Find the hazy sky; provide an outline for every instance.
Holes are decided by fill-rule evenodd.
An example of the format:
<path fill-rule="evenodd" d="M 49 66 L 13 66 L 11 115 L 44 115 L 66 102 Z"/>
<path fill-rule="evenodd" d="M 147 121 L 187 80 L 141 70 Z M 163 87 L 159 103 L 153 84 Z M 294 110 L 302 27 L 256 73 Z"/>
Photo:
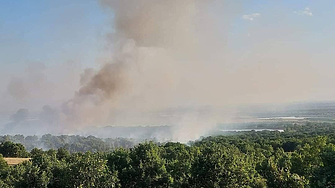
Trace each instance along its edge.
<path fill-rule="evenodd" d="M 113 30 L 113 12 L 102 7 L 99 1 L 89 0 L 60 0 L 56 1 L 18 0 L 2 0 L 0 8 L 0 112 L 13 112 L 20 108 L 26 108 L 37 110 L 46 104 L 56 106 L 72 97 L 74 91 L 78 91 L 80 75 L 85 68 L 96 68 L 100 66 L 108 54 L 108 43 L 105 36 Z M 302 88 L 311 87 L 298 95 L 282 102 L 288 102 L 298 100 L 301 94 L 301 101 L 312 100 L 335 100 L 334 74 L 335 22 L 331 21 L 335 18 L 335 1 L 331 0 L 316 1 L 312 0 L 284 0 L 280 1 L 258 0 L 231 1 L 227 4 L 237 9 L 230 16 L 229 28 L 226 42 L 230 52 L 241 59 L 246 58 L 252 58 L 257 59 L 257 52 L 271 48 L 270 43 L 284 43 L 280 47 L 276 46 L 280 52 L 288 44 L 288 51 L 300 53 L 299 58 L 306 59 L 306 62 L 300 62 L 293 67 L 298 70 L 289 71 L 292 76 L 282 82 L 275 83 L 280 87 L 296 77 L 299 81 L 293 83 L 297 85 L 301 82 Z M 11 88 L 11 84 L 15 86 L 22 84 L 28 84 L 28 89 L 24 87 L 18 90 Z M 267 62 L 268 67 L 263 69 L 275 70 L 276 62 Z M 218 22 L 228 14 L 216 14 L 215 16 Z M 248 72 L 247 60 L 239 65 L 247 67 L 244 71 Z M 290 60 L 289 56 L 286 60 L 295 64 L 295 57 Z M 221 25 L 218 29 L 226 30 L 225 25 Z M 272 102 L 271 96 L 263 102 Z M 299 69 L 303 69 L 307 66 L 306 71 L 300 73 Z M 312 81 L 304 82 L 309 77 Z M 279 54 L 285 56 L 287 52 Z M 255 91 L 252 95 L 259 94 Z M 248 103 L 249 97 L 246 101 L 242 102 Z M 285 66 L 279 68 L 284 70 Z M 26 92 L 27 96 L 21 94 Z M 256 100 L 257 103 L 263 100 Z M 250 71 L 255 69 L 250 67 Z"/>

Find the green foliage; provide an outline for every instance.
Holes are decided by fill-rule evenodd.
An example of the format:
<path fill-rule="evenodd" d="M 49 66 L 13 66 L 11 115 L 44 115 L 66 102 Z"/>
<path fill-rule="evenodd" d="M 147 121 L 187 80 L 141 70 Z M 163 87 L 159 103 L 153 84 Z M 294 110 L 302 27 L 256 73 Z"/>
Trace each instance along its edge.
<path fill-rule="evenodd" d="M 59 148 L 57 151 L 57 155 L 56 155 L 58 160 L 67 160 L 70 156 L 70 155 L 69 151 L 64 148 Z"/>
<path fill-rule="evenodd" d="M 312 187 L 320 187 L 328 188 L 335 187 L 335 147 L 333 144 L 329 144 L 324 150 L 321 154 L 321 158 L 323 165 L 318 167 L 318 169 L 314 172 L 314 176 L 312 178 L 312 184 L 311 182 Z"/>
<path fill-rule="evenodd" d="M 170 174 L 173 181 L 171 186 L 174 187 L 190 187 L 190 182 L 189 182 L 192 174 L 191 173 L 192 164 L 194 163 L 195 158 L 197 155 L 199 150 L 195 147 L 189 147 L 183 144 L 177 143 L 168 143 L 163 146 L 162 151 L 162 156 L 166 161 L 166 169 Z"/>
<path fill-rule="evenodd" d="M 21 178 L 15 184 L 14 183 L 15 187 L 20 187 L 43 188 L 47 188 L 50 178 L 49 174 L 45 171 L 42 170 L 39 166 L 35 165 L 33 165 L 33 163 L 29 161 L 27 161 L 22 164 L 19 164 L 23 166 L 23 173 L 21 174 Z"/>
<path fill-rule="evenodd" d="M 226 136 L 212 136 L 193 142 L 189 145 L 171 142 L 160 144 L 149 142 L 142 143 L 130 148 L 131 142 L 121 141 L 121 139 L 113 144 L 111 140 L 104 142 L 96 137 L 74 137 L 45 135 L 41 139 L 50 149 L 46 151 L 35 148 L 28 154 L 22 145 L 8 141 L 14 139 L 18 142 L 36 142 L 36 137 L 25 137 L 18 135 L 13 137 L 5 136 L 0 146 L 0 151 L 4 156 L 17 157 L 31 156 L 32 160 L 13 166 L 9 166 L 0 154 L 0 187 L 41 187 L 56 188 L 60 187 L 69 188 L 83 187 L 87 188 L 100 187 L 149 188 L 164 187 L 187 188 L 215 187 L 276 188 L 335 187 L 335 128 L 334 124 L 314 123 L 308 123 L 309 127 L 295 124 L 284 126 L 287 131 L 283 133 L 266 131 L 260 132 L 251 131 L 244 133 L 237 133 Z M 118 148 L 111 151 L 107 148 L 119 147 L 124 144 L 125 148 Z M 79 140 L 78 144 L 68 140 L 68 139 Z M 91 153 L 87 150 L 101 151 Z M 79 150 L 83 152 L 73 152 Z"/>
<path fill-rule="evenodd" d="M 61 148 L 65 149 L 71 153 L 80 152 L 85 152 L 89 151 L 94 152 L 104 152 L 112 150 L 120 147 L 125 148 L 130 148 L 134 146 L 135 142 L 130 139 L 120 138 L 116 138 L 112 139 L 112 138 L 103 139 L 92 136 L 85 137 L 83 136 L 74 135 L 70 136 L 68 135 L 54 136 L 50 134 L 45 134 L 40 138 L 36 136 L 29 136 L 25 137 L 22 135 L 9 136 L 11 135 L 0 136 L 0 142 L 4 142 L 9 141 L 22 144 L 26 149 L 30 151 L 35 148 L 39 148 L 43 145 L 43 148 L 52 149 L 57 149 Z"/>
<path fill-rule="evenodd" d="M 300 176 L 297 174 L 291 172 L 292 163 L 291 162 L 289 153 L 284 153 L 284 149 L 278 149 L 274 154 L 274 155 L 269 158 L 265 160 L 257 167 L 257 171 L 267 180 L 267 183 L 268 187 L 279 188 L 286 187 L 290 188 L 300 187 L 298 188 L 306 187 L 308 183 L 304 176 Z"/>
<path fill-rule="evenodd" d="M 131 178 L 132 178 L 130 170 L 131 170 L 130 164 L 131 162 L 130 153 L 128 150 L 122 149 L 117 149 L 108 155 L 107 160 L 107 165 L 109 168 L 111 172 L 117 172 L 120 183 L 124 187 L 128 184 L 128 180 Z"/>
<path fill-rule="evenodd" d="M 192 167 L 192 187 L 232 187 L 250 187 L 254 185 L 256 180 L 258 181 L 260 180 L 257 176 L 257 172 L 253 169 L 248 157 L 248 156 L 242 153 L 235 147 L 224 147 L 215 144 L 210 147 L 201 148 L 201 152 L 200 156 L 196 160 Z"/>
<path fill-rule="evenodd" d="M 5 157 L 28 157 L 29 155 L 29 154 L 25 149 L 25 148 L 22 144 L 10 142 L 11 141 L 5 141 L 0 144 L 0 154 L 1 154 Z"/>
<path fill-rule="evenodd" d="M 107 160 L 102 156 L 99 153 L 93 154 L 89 153 L 82 154 L 78 153 L 71 156 L 70 159 L 70 164 L 65 173 L 68 175 L 66 184 L 62 185 L 62 187 L 80 187 L 91 188 L 98 187 L 105 188 L 103 187 L 110 188 L 118 186 L 118 179 L 115 172 L 114 173 L 110 172 L 107 166 Z"/>
<path fill-rule="evenodd" d="M 0 155 L 0 177 L 4 176 L 8 170 L 9 168 L 8 164 L 7 163 L 4 159 L 1 153 Z"/>
<path fill-rule="evenodd" d="M 131 187 L 140 187 L 144 188 L 151 187 L 168 187 L 171 183 L 172 180 L 167 171 L 165 165 L 165 160 L 160 156 L 161 148 L 152 142 L 140 144 L 131 150 L 129 155 L 131 160 L 130 161 L 130 165 L 127 172 L 129 178 L 127 185 Z"/>
<path fill-rule="evenodd" d="M 326 137 L 317 137 L 314 139 L 310 141 L 312 142 L 304 144 L 302 147 L 292 154 L 292 162 L 293 164 L 292 171 L 302 176 L 309 178 L 312 176 L 314 171 L 321 165 L 323 165 L 322 162 L 321 156 L 321 151 L 325 148 L 327 140 Z"/>

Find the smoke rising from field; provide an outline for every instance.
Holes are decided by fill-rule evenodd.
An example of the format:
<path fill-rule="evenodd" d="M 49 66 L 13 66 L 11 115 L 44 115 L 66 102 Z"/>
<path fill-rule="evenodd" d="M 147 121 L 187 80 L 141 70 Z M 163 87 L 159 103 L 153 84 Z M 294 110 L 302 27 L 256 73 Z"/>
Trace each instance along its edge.
<path fill-rule="evenodd" d="M 288 102 L 304 98 L 308 87 L 314 79 L 307 55 L 294 44 L 287 42 L 295 38 L 296 28 L 288 26 L 283 31 L 277 24 L 262 32 L 262 27 L 249 30 L 254 35 L 252 39 L 246 39 L 254 45 L 250 50 L 242 54 L 235 52 L 228 44 L 233 20 L 240 15 L 242 4 L 224 1 L 172 0 L 167 1 L 141 0 L 101 0 L 101 4 L 106 10 L 114 13 L 111 25 L 114 31 L 106 37 L 112 47 L 111 58 L 96 72 L 88 69 L 81 76 L 81 87 L 70 100 L 63 104 L 62 109 L 68 121 L 79 126 L 108 125 L 112 122 L 118 125 L 127 125 L 140 123 L 135 117 L 123 116 L 128 120 L 120 120 L 111 113 L 112 110 L 120 108 L 138 115 L 159 109 L 182 106 L 216 106 L 233 105 L 247 103 L 263 103 Z M 183 117 L 171 117 L 167 122 L 175 125 L 173 139 L 198 137 L 215 127 L 218 123 L 234 116 L 234 112 L 227 114 L 206 115 L 202 120 L 197 112 L 189 112 Z M 274 37 L 276 32 L 293 32 L 293 36 L 286 38 Z"/>
<path fill-rule="evenodd" d="M 102 67 L 85 69 L 78 77 L 78 87 L 75 94 L 56 108 L 49 106 L 43 107 L 40 117 L 45 123 L 55 126 L 66 133 L 92 126 L 173 125 L 172 140 L 181 140 L 194 139 L 213 129 L 218 123 L 230 121 L 239 115 L 233 106 L 241 104 L 262 103 L 281 103 L 311 99 L 314 84 L 319 82 L 319 77 L 314 70 L 314 61 L 304 47 L 302 35 L 306 32 L 297 25 L 286 24 L 290 18 L 280 12 L 283 8 L 274 7 L 263 13 L 243 29 L 243 33 L 233 32 L 236 21 L 242 26 L 248 20 L 242 20 L 244 2 L 213 0 L 206 1 L 198 0 L 100 0 L 101 7 L 111 15 L 110 24 L 111 32 L 105 36 L 107 54 L 98 63 Z M 71 79 L 65 79 L 60 90 L 44 78 L 51 76 L 41 68 L 35 68 L 32 75 L 12 79 L 7 88 L 7 92 L 18 101 L 24 101 L 32 95 L 44 95 L 56 99 Z M 219 108 L 229 106 L 230 111 L 201 111 L 203 105 Z M 165 109 L 178 109 L 184 107 L 190 109 L 183 111 Z M 54 71 L 60 75 L 64 75 L 63 71 Z"/>
<path fill-rule="evenodd" d="M 159 109 L 187 105 L 206 105 L 208 101 L 200 101 L 208 99 L 206 88 L 202 88 L 207 83 L 220 81 L 209 78 L 199 78 L 212 73 L 202 71 L 211 71 L 215 67 L 208 69 L 206 64 L 210 63 L 211 53 L 217 53 L 224 45 L 220 47 L 220 42 L 225 42 L 223 37 L 219 42 L 210 35 L 214 33 L 208 33 L 208 29 L 216 33 L 215 23 L 211 24 L 202 21 L 216 22 L 210 18 L 214 16 L 209 14 L 208 3 L 190 0 L 180 1 L 146 1 L 101 1 L 102 5 L 109 11 L 114 12 L 114 25 L 115 32 L 108 35 L 108 39 L 113 47 L 112 56 L 108 63 L 104 64 L 95 74 L 90 70 L 86 70 L 81 76 L 81 87 L 72 99 L 63 104 L 62 109 L 68 121 L 79 126 L 100 124 L 105 125 L 114 120 L 110 113 L 110 109 L 117 108 L 128 109 L 136 114 L 153 111 Z M 211 48 L 205 47 L 210 44 Z M 115 124 L 122 124 L 122 121 Z M 206 29 L 203 28 L 205 23 Z M 136 124 L 136 120 L 132 123 Z"/>
<path fill-rule="evenodd" d="M 19 109 L 16 113 L 11 116 L 12 121 L 16 123 L 19 122 L 25 121 L 27 118 L 29 114 L 29 110 L 25 109 Z"/>

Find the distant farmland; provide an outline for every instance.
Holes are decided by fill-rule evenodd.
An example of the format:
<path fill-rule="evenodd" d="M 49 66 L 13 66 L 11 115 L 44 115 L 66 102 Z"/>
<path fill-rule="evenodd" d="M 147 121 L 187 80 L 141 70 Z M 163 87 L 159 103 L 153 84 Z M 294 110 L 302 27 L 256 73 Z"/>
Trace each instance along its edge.
<path fill-rule="evenodd" d="M 4 158 L 4 159 L 8 164 L 9 165 L 11 166 L 16 165 L 25 161 L 27 161 L 31 159 L 32 158 Z"/>

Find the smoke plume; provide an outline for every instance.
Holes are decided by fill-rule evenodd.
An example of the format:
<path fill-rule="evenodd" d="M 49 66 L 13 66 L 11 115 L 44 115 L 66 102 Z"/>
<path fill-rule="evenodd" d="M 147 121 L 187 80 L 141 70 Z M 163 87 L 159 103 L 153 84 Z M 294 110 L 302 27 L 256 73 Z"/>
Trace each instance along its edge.
<path fill-rule="evenodd" d="M 16 123 L 21 122 L 26 120 L 29 114 L 29 110 L 27 109 L 19 109 L 16 113 L 11 116 L 12 121 Z"/>
<path fill-rule="evenodd" d="M 100 0 L 99 4 L 110 17 L 109 30 L 99 28 L 105 34 L 101 46 L 106 46 L 97 53 L 92 46 L 92 52 L 83 53 L 91 43 L 79 42 L 95 36 L 78 33 L 86 29 L 85 23 L 79 24 L 71 23 L 85 20 L 90 23 L 90 11 L 81 14 L 71 8 L 67 9 L 58 21 L 47 20 L 56 28 L 50 34 L 46 30 L 44 36 L 51 36 L 54 31 L 57 37 L 45 38 L 46 41 L 59 41 L 59 48 L 47 48 L 53 52 L 40 59 L 47 64 L 29 64 L 27 69 L 12 66 L 12 73 L 7 73 L 7 69 L 1 70 L 11 79 L 1 79 L 0 83 L 5 83 L 2 89 L 6 91 L 0 106 L 2 111 L 14 111 L 21 108 L 29 109 L 29 114 L 21 110 L 6 128 L 17 126 L 11 131 L 16 133 L 23 130 L 43 132 L 73 133 L 97 126 L 137 126 L 172 125 L 172 140 L 183 141 L 196 138 L 215 128 L 217 124 L 233 120 L 240 114 L 235 107 L 241 104 L 278 103 L 315 99 L 325 95 L 331 96 L 334 91 L 329 82 L 333 76 L 330 66 L 325 63 L 321 65 L 317 59 L 326 60 L 329 56 L 311 54 L 304 40 L 310 36 L 305 27 L 294 21 L 290 16 L 298 16 L 283 7 L 267 7 L 268 10 L 255 10 L 259 16 L 251 22 L 247 19 L 241 19 L 242 15 L 253 14 L 245 11 L 245 1 L 204 0 Z M 44 46 L 31 46 L 28 51 L 40 51 Z M 83 64 L 86 68 L 87 62 L 95 68 L 87 68 L 80 74 Z M 39 59 L 35 53 L 29 57 Z M 95 66 L 94 58 L 100 67 Z M 163 130 L 161 135 L 167 135 Z"/>
<path fill-rule="evenodd" d="M 129 125 L 150 123 L 142 115 L 154 112 L 159 109 L 174 108 L 182 106 L 221 106 L 248 103 L 262 103 L 289 102 L 299 99 L 304 101 L 308 86 L 316 80 L 307 54 L 295 43 L 290 43 L 297 37 L 298 29 L 288 26 L 282 31 L 280 23 L 263 30 L 261 24 L 257 30 L 249 28 L 252 39 L 245 39 L 252 47 L 246 46 L 244 50 L 236 50 L 230 45 L 229 41 L 233 20 L 240 16 L 241 4 L 215 0 L 208 1 L 192 0 L 101 0 L 101 4 L 106 10 L 114 13 L 111 25 L 113 32 L 107 35 L 107 41 L 111 47 L 109 62 L 103 64 L 100 70 L 87 69 L 81 76 L 81 88 L 75 93 L 74 97 L 63 104 L 62 110 L 71 125 L 75 124 L 79 127 L 97 125 Z M 191 111 L 178 118 L 169 113 L 170 118 L 163 118 L 164 121 L 156 121 L 157 124 L 169 123 L 175 125 L 174 139 L 184 139 L 193 138 L 203 135 L 222 121 L 228 118 L 226 114 L 220 114 L 200 116 L 198 112 Z M 123 119 L 115 116 L 115 111 L 120 109 L 127 112 Z M 283 32 L 290 33 L 287 38 L 273 37 L 276 32 Z M 229 112 L 230 119 L 234 116 L 234 112 Z"/>

